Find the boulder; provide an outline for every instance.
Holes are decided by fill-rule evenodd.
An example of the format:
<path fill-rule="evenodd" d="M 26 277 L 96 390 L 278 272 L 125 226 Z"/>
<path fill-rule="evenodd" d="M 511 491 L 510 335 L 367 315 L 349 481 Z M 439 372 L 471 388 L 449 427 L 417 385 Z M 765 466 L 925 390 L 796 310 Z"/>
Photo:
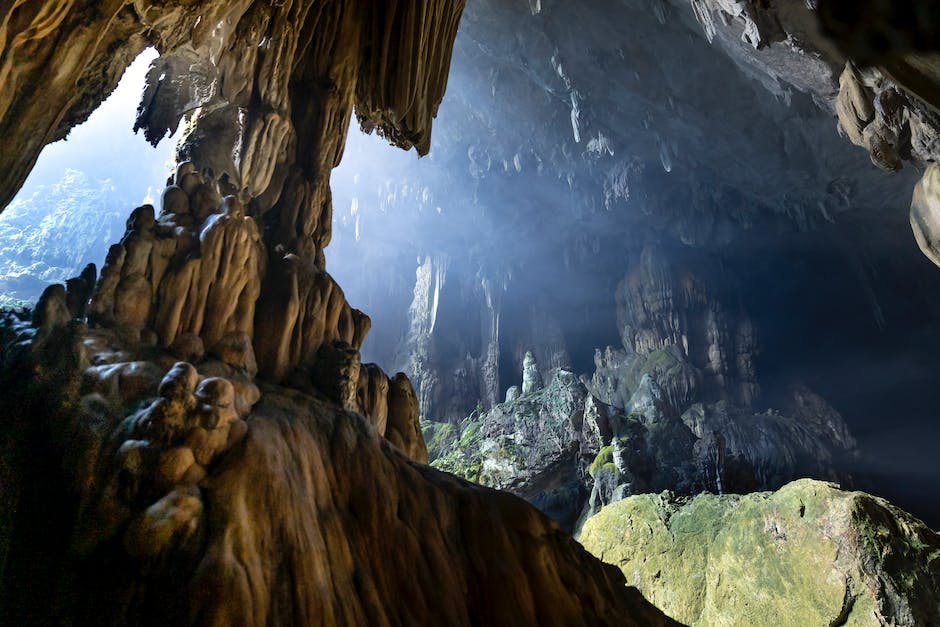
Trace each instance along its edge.
<path fill-rule="evenodd" d="M 579 538 L 583 545 L 600 558 L 619 567 L 631 584 L 674 619 L 689 625 L 741 624 L 858 625 L 926 625 L 940 623 L 940 606 L 936 593 L 940 586 L 940 534 L 884 500 L 862 492 L 844 491 L 834 484 L 802 478 L 772 493 L 720 496 L 706 493 L 689 500 L 668 492 L 633 496 L 608 506 L 586 522 Z"/>

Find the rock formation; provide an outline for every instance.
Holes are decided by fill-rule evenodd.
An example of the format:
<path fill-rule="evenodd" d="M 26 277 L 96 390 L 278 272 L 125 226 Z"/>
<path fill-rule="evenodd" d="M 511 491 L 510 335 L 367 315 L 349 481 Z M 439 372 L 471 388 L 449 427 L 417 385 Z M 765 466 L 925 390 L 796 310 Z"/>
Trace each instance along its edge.
<path fill-rule="evenodd" d="M 898 230 L 909 195 L 929 150 L 912 152 L 906 141 L 911 133 L 926 138 L 933 124 L 904 90 L 904 112 L 899 111 L 888 80 L 860 62 L 848 66 L 862 81 L 866 111 L 877 113 L 876 96 L 885 90 L 882 121 L 863 115 L 870 137 L 896 133 L 900 144 L 892 148 L 908 166 L 898 173 L 881 173 L 838 132 L 839 79 L 847 67 L 847 56 L 819 32 L 818 15 L 801 1 L 772 3 L 597 1 L 585 5 L 506 3 L 481 1 L 468 6 L 458 40 L 448 98 L 441 104 L 448 115 L 437 125 L 434 158 L 387 176 L 369 163 L 371 143 L 350 144 L 363 158 L 346 172 L 351 180 L 338 208 L 337 239 L 343 255 L 383 269 L 340 281 L 356 303 L 368 302 L 370 314 L 386 306 L 384 331 L 370 336 L 371 359 L 412 375 L 425 420 L 457 422 L 480 405 L 490 410 L 517 375 L 526 349 L 534 352 L 546 381 L 552 366 L 588 372 L 593 348 L 612 344 L 613 290 L 647 249 L 656 262 L 686 256 L 669 280 L 679 301 L 682 273 L 690 269 L 707 288 L 686 326 L 710 324 L 714 329 L 685 329 L 698 337 L 694 360 L 698 368 L 714 357 L 713 381 L 728 379 L 720 394 L 736 400 L 761 392 L 747 370 L 757 366 L 731 361 L 737 340 L 761 333 L 760 311 L 739 315 L 743 300 L 777 293 L 775 272 L 745 285 L 747 272 L 775 257 L 807 255 L 796 240 L 812 240 L 818 263 L 828 268 L 843 264 L 857 268 L 851 279 L 877 310 L 892 301 L 891 286 L 925 271 L 913 255 L 903 257 L 909 265 L 890 278 L 883 259 L 898 261 L 910 238 Z M 795 310 L 835 298 L 804 280 L 804 289 L 787 308 Z M 376 252 L 373 242 L 390 231 L 397 255 Z M 739 354 L 778 363 L 779 354 L 739 350 Z M 736 281 L 716 285 L 711 275 L 728 272 Z M 415 323 L 433 309 L 436 324 Z M 422 236 L 402 237 L 401 228 L 418 230 Z M 712 43 L 696 14 L 710 24 Z M 718 343 L 706 339 L 717 328 L 722 335 Z M 741 328 L 725 328 L 723 320 L 732 318 Z M 644 39 L 624 35 L 635 31 L 650 34 Z M 708 311 L 723 296 L 722 311 Z M 408 302 L 422 306 L 409 313 Z"/>
<path fill-rule="evenodd" d="M 458 425 L 424 423 L 434 466 L 483 485 L 509 491 L 526 499 L 570 531 L 579 516 L 585 489 L 582 484 L 583 456 L 591 456 L 579 443 L 582 418 L 585 413 L 586 389 L 572 372 L 559 370 L 547 386 L 525 391 L 517 399 L 495 406 L 492 410 L 471 416 Z"/>
<path fill-rule="evenodd" d="M 427 256 L 418 264 L 411 303 L 407 313 L 407 330 L 395 348 L 394 363 L 414 381 L 419 400 L 421 415 L 437 421 L 457 421 L 466 416 L 479 403 L 491 408 L 499 399 L 499 302 L 495 299 L 493 286 L 487 281 L 478 282 L 476 277 L 456 276 L 449 272 L 450 259 L 442 256 L 434 257 Z M 453 327 L 454 317 L 461 318 L 460 328 Z M 476 307 L 468 308 L 467 303 L 473 303 Z"/>
<path fill-rule="evenodd" d="M 623 345 L 628 351 L 643 355 L 674 346 L 702 373 L 702 384 L 708 388 L 706 396 L 732 399 L 745 407 L 757 400 L 759 393 L 755 363 L 759 347 L 756 331 L 747 313 L 733 308 L 734 290 L 727 279 L 714 281 L 721 273 L 706 270 L 702 260 L 698 260 L 699 267 L 694 269 L 669 260 L 663 252 L 647 245 L 642 251 L 638 262 L 619 285 L 616 293 L 618 320 Z"/>
<path fill-rule="evenodd" d="M 151 70 L 136 126 L 154 143 L 187 119 L 177 167 L 156 209 L 148 204 L 132 211 L 123 240 L 111 247 L 96 283 L 94 267 L 66 285 L 47 288 L 30 317 L 5 312 L 0 320 L 3 424 L 0 433 L 0 623 L 142 624 L 482 624 L 669 623 L 613 570 L 590 556 L 548 519 L 519 499 L 474 486 L 421 465 L 428 458 L 418 425 L 418 398 L 404 374 L 390 378 L 358 354 L 370 320 L 351 306 L 323 266 L 331 231 L 330 172 L 339 160 L 353 107 L 364 129 L 376 131 L 397 146 L 428 152 L 431 124 L 445 87 L 462 1 L 384 3 L 332 0 L 324 2 L 99 3 L 52 1 L 0 8 L 0 134 L 4 139 L 0 200 L 4 205 L 19 186 L 43 145 L 63 135 L 102 100 L 130 60 L 148 44 L 162 53 Z"/>
<path fill-rule="evenodd" d="M 183 125 L 177 168 L 159 202 L 133 210 L 123 239 L 111 248 L 96 281 L 95 268 L 44 292 L 31 315 L 4 313 L 0 319 L 0 416 L 0 621 L 13 623 L 386 624 L 668 624 L 617 571 L 586 554 L 558 525 L 512 495 L 487 490 L 422 465 L 429 458 L 418 423 L 419 407 L 455 392 L 494 405 L 499 391 L 501 295 L 513 268 L 466 275 L 479 301 L 479 342 L 456 344 L 445 387 L 433 367 L 422 368 L 417 394 L 405 374 L 389 377 L 358 352 L 370 325 L 327 272 L 324 251 L 332 236 L 331 170 L 339 163 L 351 117 L 397 146 L 427 154 L 433 121 L 444 93 L 463 0 L 376 2 L 354 0 L 105 2 L 49 0 L 0 7 L 0 206 L 6 206 L 46 144 L 64 136 L 110 93 L 126 65 L 147 45 L 158 49 L 135 125 L 154 144 Z M 571 524 L 589 490 L 594 508 L 640 490 L 679 485 L 684 491 L 760 486 L 793 476 L 810 460 L 820 475 L 853 443 L 838 414 L 812 393 L 799 389 L 787 414 L 754 413 L 756 336 L 744 309 L 703 280 L 650 258 L 638 285 L 629 274 L 620 296 L 626 353 L 614 349 L 590 382 L 559 368 L 544 388 L 544 369 L 565 366 L 570 355 L 552 304 L 526 303 L 528 332 L 546 336 L 545 344 L 511 350 L 524 375 L 518 395 L 457 429 L 445 422 L 430 448 L 462 455 L 452 444 L 471 442 L 470 469 L 562 510 Z M 632 243 L 662 235 L 702 247 L 724 243 L 758 219 L 808 227 L 880 187 L 859 177 L 839 181 L 826 143 L 813 135 L 820 122 L 779 137 L 816 172 L 806 180 L 771 162 L 765 191 L 742 190 L 755 177 L 749 156 L 748 107 L 725 123 L 729 149 L 702 171 L 730 173 L 713 195 L 696 178 L 670 189 L 666 177 L 686 159 L 677 137 L 694 136 L 712 117 L 666 79 L 652 91 L 615 107 L 618 116 L 647 120 L 647 133 L 630 142 L 599 116 L 585 86 L 615 66 L 640 78 L 623 60 L 649 58 L 643 40 L 622 43 L 606 0 L 590 8 L 556 5 L 562 25 L 584 16 L 602 46 L 589 48 L 567 29 L 550 28 L 530 41 L 498 36 L 480 51 L 501 66 L 477 68 L 493 89 L 470 89 L 461 105 L 473 112 L 477 93 L 550 108 L 551 115 L 522 119 L 497 149 L 451 140 L 467 161 L 473 194 L 493 202 L 506 190 L 483 183 L 490 174 L 536 170 L 553 182 L 541 194 L 578 197 L 582 173 L 601 174 L 601 193 L 581 217 L 625 206 L 649 163 L 670 194 L 643 208 L 647 215 L 668 206 Z M 742 42 L 748 54 L 728 53 L 734 64 L 752 67 L 772 93 L 789 102 L 787 83 L 838 106 L 846 131 L 884 168 L 934 159 L 930 115 L 892 66 L 861 70 L 827 49 L 819 57 L 788 35 L 812 13 L 705 0 L 675 6 L 627 2 L 630 13 L 660 22 L 666 37 L 685 41 L 688 29 L 674 18 L 699 21 L 708 40 Z M 603 241 L 522 216 L 508 242 L 535 233 L 562 268 L 590 264 Z M 428 264 L 414 291 L 416 336 L 411 359 L 437 358 L 428 338 L 436 325 L 443 266 Z M 469 20 L 476 32 L 541 14 L 541 3 L 511 4 L 483 0 Z M 701 79 L 727 74 L 728 63 L 707 57 Z M 537 132 L 543 124 L 564 128 L 565 142 Z M 792 116 L 782 102 L 766 118 L 780 123 Z M 687 148 L 694 157 L 711 154 L 701 138 Z M 835 89 L 831 68 L 845 69 L 844 91 Z"/>
<path fill-rule="evenodd" d="M 508 391 L 506 401 L 489 410 L 474 413 L 458 424 L 424 422 L 423 427 L 433 466 L 488 486 L 507 490 L 529 501 L 571 531 L 606 505 L 635 494 L 670 490 L 686 496 L 706 491 L 720 493 L 775 489 L 803 475 L 831 479 L 848 476 L 844 464 L 856 454 L 855 442 L 840 414 L 804 385 L 791 387 L 780 409 L 757 410 L 751 406 L 703 399 L 703 374 L 679 347 L 671 345 L 644 355 L 610 349 L 596 352 L 596 371 L 591 379 L 557 368 L 546 387 Z"/>
<path fill-rule="evenodd" d="M 22 624 L 40 621 L 121 624 L 193 623 L 402 624 L 444 620 L 450 624 L 494 622 L 574 624 L 583 618 L 631 624 L 664 624 L 666 620 L 624 585 L 621 577 L 592 559 L 549 520 L 513 497 L 485 490 L 412 462 L 405 454 L 422 456 L 414 441 L 416 403 L 406 378 L 395 377 L 389 390 L 387 429 L 341 407 L 335 399 L 253 381 L 246 366 L 252 359 L 234 347 L 195 363 L 177 362 L 170 352 L 120 339 L 121 331 L 89 327 L 69 317 L 61 290 L 49 288 L 33 322 L 4 318 L 4 463 L 0 477 L 3 487 L 3 621 Z M 413 570 L 415 577 L 400 577 L 403 568 Z M 478 558 L 499 555 L 499 562 Z M 410 410 L 410 422 L 399 417 Z"/>
<path fill-rule="evenodd" d="M 609 506 L 587 522 L 580 538 L 586 547 L 607 562 L 619 566 L 627 578 L 672 617 L 688 625 L 740 624 L 927 625 L 940 621 L 940 604 L 935 594 L 940 581 L 940 535 L 886 501 L 861 492 L 849 492 L 827 483 L 800 479 L 775 492 L 735 496 L 702 495 L 687 500 L 668 493 L 635 496 Z"/>

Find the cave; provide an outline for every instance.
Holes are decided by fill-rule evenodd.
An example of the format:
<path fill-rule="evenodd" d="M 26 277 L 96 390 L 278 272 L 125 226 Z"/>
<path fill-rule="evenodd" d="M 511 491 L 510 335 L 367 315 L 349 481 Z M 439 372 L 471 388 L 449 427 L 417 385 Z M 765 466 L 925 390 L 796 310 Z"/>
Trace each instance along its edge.
<path fill-rule="evenodd" d="M 940 420 L 940 9 L 928 0 L 892 4 L 876 0 L 434 0 L 138 1 L 38 0 L 0 6 L 0 624 L 399 625 L 940 624 L 940 466 L 934 458 Z"/>

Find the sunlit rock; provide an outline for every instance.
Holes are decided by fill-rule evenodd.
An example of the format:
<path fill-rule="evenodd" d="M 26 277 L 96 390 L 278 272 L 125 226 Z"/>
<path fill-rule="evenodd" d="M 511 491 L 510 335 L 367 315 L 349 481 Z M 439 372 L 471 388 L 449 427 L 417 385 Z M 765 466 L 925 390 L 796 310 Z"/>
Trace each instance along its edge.
<path fill-rule="evenodd" d="M 940 266 L 940 166 L 933 164 L 928 167 L 914 191 L 910 212 L 910 220 L 913 233 L 922 252 L 935 264 Z"/>
<path fill-rule="evenodd" d="M 882 499 L 860 492 L 843 491 L 833 484 L 805 479 L 788 484 L 774 493 L 718 496 L 707 493 L 688 500 L 669 493 L 634 496 L 604 508 L 586 523 L 579 539 L 592 553 L 621 568 L 628 580 L 670 616 L 688 625 L 791 623 L 799 624 L 926 625 L 940 620 L 935 591 L 940 583 L 940 566 L 936 560 L 940 536 L 921 522 Z"/>
<path fill-rule="evenodd" d="M 524 396 L 536 392 L 544 387 L 541 375 L 539 371 L 538 365 L 533 354 L 529 350 L 525 354 L 523 365 L 521 394 Z"/>

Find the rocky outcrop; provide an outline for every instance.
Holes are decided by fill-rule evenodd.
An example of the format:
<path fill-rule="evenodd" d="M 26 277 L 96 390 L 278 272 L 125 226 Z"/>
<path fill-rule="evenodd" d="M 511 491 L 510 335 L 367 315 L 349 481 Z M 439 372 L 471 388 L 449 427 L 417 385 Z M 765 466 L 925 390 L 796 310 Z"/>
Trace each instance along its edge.
<path fill-rule="evenodd" d="M 940 165 L 932 164 L 927 169 L 923 177 L 915 188 L 910 214 L 911 227 L 921 251 L 934 263 L 940 266 L 940 223 Z"/>
<path fill-rule="evenodd" d="M 940 581 L 940 536 L 918 520 L 881 499 L 861 492 L 842 491 L 837 485 L 804 479 L 787 485 L 774 493 L 720 496 L 708 494 L 685 500 L 670 493 L 635 496 L 607 507 L 587 522 L 579 539 L 590 551 L 622 570 L 627 579 L 674 618 L 689 625 L 738 624 L 925 625 L 940 621 L 940 604 L 935 594 Z"/>
<path fill-rule="evenodd" d="M 734 302 L 735 289 L 725 273 L 709 271 L 703 259 L 697 259 L 698 267 L 693 269 L 669 259 L 665 252 L 647 245 L 640 254 L 639 261 L 619 285 L 616 294 L 618 321 L 624 346 L 630 351 L 645 355 L 671 346 L 680 350 L 701 373 L 706 396 L 730 398 L 747 407 L 759 397 L 755 363 L 759 348 L 756 332 L 750 318 Z"/>
<path fill-rule="evenodd" d="M 522 375 L 522 382 L 521 393 L 525 395 L 534 393 L 545 387 L 540 373 L 539 368 L 534 356 L 531 352 L 527 351 L 524 356 Z"/>
<path fill-rule="evenodd" d="M 562 369 L 554 370 L 547 386 L 507 392 L 507 400 L 488 411 L 477 411 L 457 425 L 428 422 L 422 423 L 432 465 L 487 486 L 504 489 L 526 499 L 572 531 L 606 505 L 635 494 L 670 490 L 686 496 L 706 491 L 720 493 L 774 489 L 801 476 L 835 479 L 846 475 L 846 464 L 856 453 L 856 444 L 841 416 L 819 396 L 804 386 L 791 386 L 780 409 L 757 410 L 725 401 L 705 401 L 702 397 L 702 375 L 681 350 L 672 346 L 642 356 L 609 349 L 596 352 L 597 369 L 591 380 Z"/>
<path fill-rule="evenodd" d="M 500 305 L 498 293 L 490 281 L 449 272 L 451 260 L 444 256 L 433 257 L 427 256 L 417 266 L 411 304 L 408 309 L 407 328 L 395 349 L 394 363 L 415 382 L 421 415 L 428 420 L 456 422 L 468 415 L 478 404 L 489 409 L 499 401 L 500 320 Z"/>
<path fill-rule="evenodd" d="M 136 124 L 155 143 L 187 119 L 177 167 L 157 211 L 150 205 L 133 210 L 123 240 L 111 248 L 86 312 L 94 271 L 45 291 L 32 316 L 0 315 L 0 460 L 0 622 L 16 624 L 456 624 L 671 624 L 613 570 L 590 556 L 554 523 L 517 498 L 480 488 L 423 466 L 428 456 L 418 425 L 418 398 L 405 374 L 390 378 L 358 354 L 370 320 L 352 308 L 325 269 L 324 249 L 331 237 L 330 171 L 339 161 L 354 106 L 361 125 L 401 147 L 428 152 L 431 124 L 443 94 L 462 1 L 376 3 L 348 0 L 267 3 L 246 1 L 101 3 L 55 0 L 0 8 L 0 134 L 4 139 L 0 204 L 14 193 L 43 145 L 64 134 L 102 100 L 128 62 L 147 44 L 159 48 Z"/>
<path fill-rule="evenodd" d="M 668 624 L 634 589 L 625 589 L 619 572 L 596 561 L 548 519 L 515 497 L 486 490 L 416 463 L 404 453 L 422 457 L 406 427 L 416 428 L 416 402 L 406 378 L 399 376 L 390 385 L 387 429 L 369 419 L 370 413 L 347 411 L 331 398 L 251 381 L 248 356 L 232 349 L 190 364 L 159 348 L 122 339 L 120 330 L 90 329 L 67 314 L 61 290 L 49 289 L 34 323 L 3 317 L 3 411 L 0 528 L 0 563 L 5 564 L 0 619 L 6 623 L 65 622 L 111 624 L 195 623 L 202 624 L 397 624 L 442 621 L 455 625 L 509 621 L 515 624 L 573 624 L 585 619 L 604 624 Z"/>
<path fill-rule="evenodd" d="M 580 439 L 587 395 L 584 387 L 571 371 L 558 370 L 546 386 L 524 391 L 514 400 L 495 406 L 492 410 L 472 415 L 454 428 L 447 429 L 439 424 L 424 424 L 434 453 L 433 466 L 489 487 L 507 490 L 529 501 L 568 529 L 572 529 L 580 511 L 580 504 L 584 499 L 582 477 L 584 463 L 583 456 L 590 456 L 590 449 L 582 450 Z"/>

